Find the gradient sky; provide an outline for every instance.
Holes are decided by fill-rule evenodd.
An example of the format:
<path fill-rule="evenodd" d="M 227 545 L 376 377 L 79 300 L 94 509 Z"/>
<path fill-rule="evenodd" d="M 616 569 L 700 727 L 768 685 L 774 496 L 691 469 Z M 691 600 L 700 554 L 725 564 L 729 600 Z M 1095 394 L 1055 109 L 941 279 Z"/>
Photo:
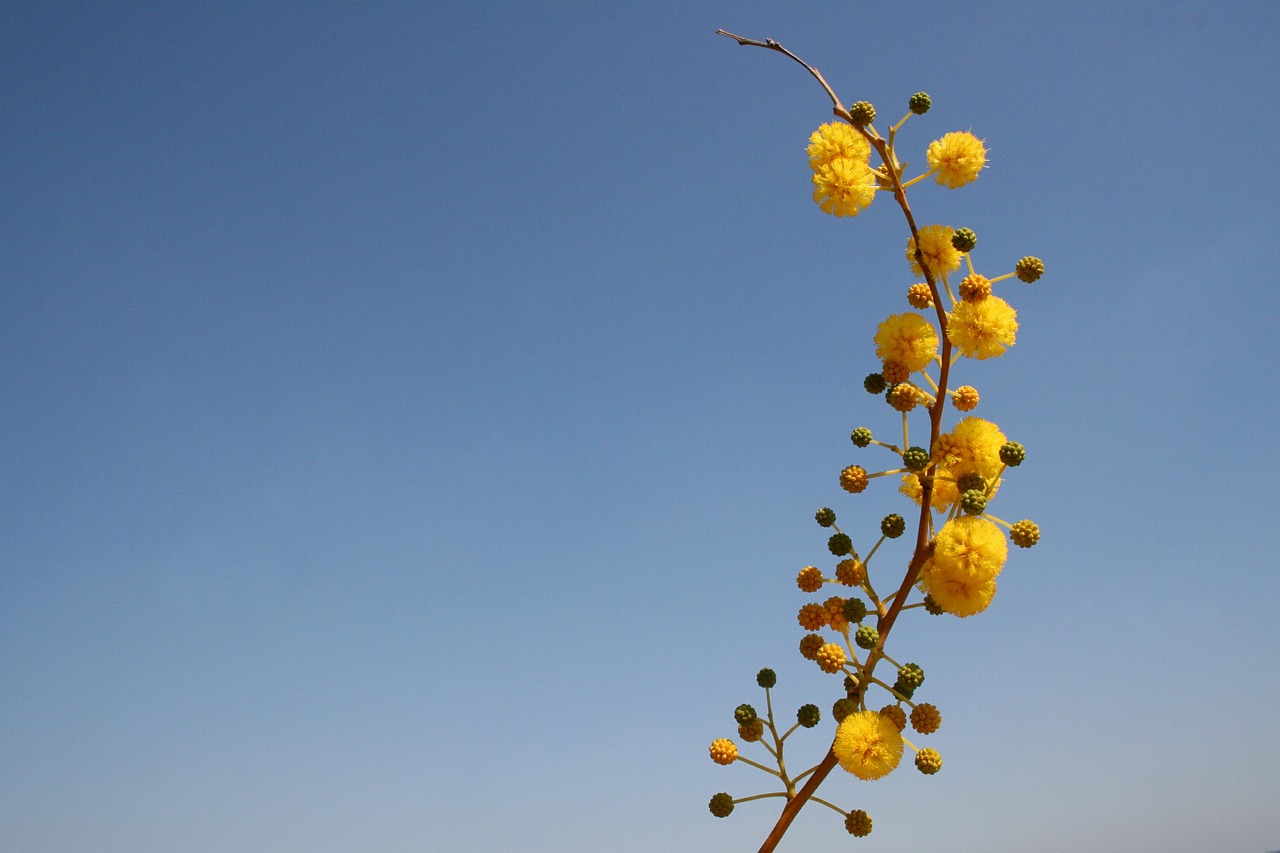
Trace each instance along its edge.
<path fill-rule="evenodd" d="M 707 743 L 734 734 L 733 707 L 764 701 L 753 674 L 773 666 L 779 717 L 810 701 L 828 709 L 839 686 L 796 653 L 797 569 L 831 562 L 812 512 L 830 504 L 864 551 L 880 516 L 905 508 L 886 480 L 856 498 L 838 490 L 841 467 L 889 461 L 848 443 L 853 425 L 893 432 L 892 412 L 861 390 L 877 322 L 906 308 L 905 225 L 888 198 L 854 220 L 826 217 L 811 201 L 804 143 L 831 111 L 822 90 L 789 59 L 712 35 L 716 27 L 781 42 L 818 66 L 845 101 L 871 99 L 891 121 L 919 89 L 936 105 L 900 133 L 899 153 L 917 165 L 930 139 L 965 128 L 988 140 L 991 168 L 965 189 L 912 188 L 919 219 L 975 229 L 979 270 L 997 275 L 1032 253 L 1050 268 L 1037 285 L 1003 284 L 1022 321 L 1017 346 L 997 362 L 962 363 L 958 378 L 982 389 L 982 413 L 1028 447 L 1029 461 L 1001 488 L 995 514 L 1039 521 L 1041 545 L 1012 554 L 990 611 L 965 621 L 910 611 L 896 627 L 889 651 L 927 670 L 918 698 L 941 707 L 943 772 L 927 779 L 908 767 L 875 784 L 833 775 L 822 796 L 874 816 L 873 836 L 851 840 L 829 809 L 806 808 L 780 850 L 1261 851 L 1280 849 L 1278 564 L 1264 507 L 1277 472 L 1276 213 L 1280 6 L 1273 3 L 898 4 L 484 3 L 52 3 L 0 5 L 0 849 L 22 853 L 266 851 L 703 851 L 755 849 L 775 819 L 777 800 L 744 804 L 724 822 L 707 814 L 710 794 L 772 790 L 757 770 L 711 764 Z M 818 761 L 830 740 L 829 719 L 787 743 L 792 768 Z M 906 543 L 877 555 L 882 587 L 897 585 Z"/>

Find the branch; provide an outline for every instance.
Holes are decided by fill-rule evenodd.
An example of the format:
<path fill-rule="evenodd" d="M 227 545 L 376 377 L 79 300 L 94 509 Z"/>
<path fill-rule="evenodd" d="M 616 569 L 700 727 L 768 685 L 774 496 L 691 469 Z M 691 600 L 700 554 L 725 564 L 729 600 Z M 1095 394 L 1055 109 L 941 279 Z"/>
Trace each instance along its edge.
<path fill-rule="evenodd" d="M 741 46 L 755 46 L 776 51 L 789 57 L 804 67 L 822 86 L 832 101 L 835 115 L 845 120 L 850 120 L 849 114 L 838 97 L 822 75 L 816 68 L 810 65 L 772 39 L 761 41 L 745 38 L 728 32 L 722 29 L 717 29 L 716 34 L 723 35 L 733 39 Z"/>

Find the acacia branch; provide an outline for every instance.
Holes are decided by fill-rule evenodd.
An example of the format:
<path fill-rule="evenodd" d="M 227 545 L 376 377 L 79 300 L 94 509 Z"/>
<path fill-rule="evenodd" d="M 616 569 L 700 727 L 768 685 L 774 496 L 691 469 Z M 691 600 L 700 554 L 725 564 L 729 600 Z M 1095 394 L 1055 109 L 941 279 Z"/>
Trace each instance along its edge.
<path fill-rule="evenodd" d="M 810 65 L 772 39 L 762 41 L 746 38 L 730 33 L 723 29 L 717 29 L 716 34 L 723 35 L 733 39 L 741 46 L 755 46 L 776 51 L 789 57 L 804 67 L 822 86 L 832 101 L 833 105 L 833 112 L 842 119 L 849 120 L 849 114 L 838 97 L 817 68 Z"/>

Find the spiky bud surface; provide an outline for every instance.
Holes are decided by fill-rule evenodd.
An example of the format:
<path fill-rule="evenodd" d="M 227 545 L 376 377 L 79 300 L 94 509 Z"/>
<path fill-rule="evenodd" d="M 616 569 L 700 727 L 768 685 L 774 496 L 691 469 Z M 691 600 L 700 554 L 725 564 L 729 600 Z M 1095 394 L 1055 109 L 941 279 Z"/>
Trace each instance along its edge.
<path fill-rule="evenodd" d="M 924 309 L 929 307 L 933 304 L 932 299 L 932 294 L 927 283 L 917 283 L 912 285 L 908 288 L 907 297 L 909 304 L 913 307 L 919 309 Z"/>
<path fill-rule="evenodd" d="M 798 623 L 808 631 L 819 631 L 828 624 L 827 609 L 821 604 L 812 602 L 804 605 L 798 610 Z"/>
<path fill-rule="evenodd" d="M 899 668 L 897 676 L 900 683 L 903 683 L 913 688 L 920 686 L 923 682 L 925 677 L 922 667 L 914 663 L 906 663 Z"/>
<path fill-rule="evenodd" d="M 987 502 L 987 498 L 983 491 L 978 489 L 971 489 L 964 491 L 961 495 L 961 507 L 966 514 L 973 515 L 981 515 L 985 510 Z"/>
<path fill-rule="evenodd" d="M 1030 520 L 1025 519 L 1013 524 L 1010 533 L 1010 538 L 1018 547 L 1029 548 L 1033 546 L 1039 541 L 1040 533 L 1038 526 Z"/>
<path fill-rule="evenodd" d="M 867 607 L 861 599 L 854 597 L 845 601 L 842 611 L 845 619 L 850 623 L 859 623 L 867 614 Z"/>
<path fill-rule="evenodd" d="M 734 808 L 734 801 L 731 795 L 725 792 L 721 792 L 714 795 L 709 802 L 709 808 L 711 813 L 718 818 L 723 818 L 731 814 Z"/>
<path fill-rule="evenodd" d="M 988 278 L 974 272 L 962 279 L 959 288 L 959 294 L 962 301 L 973 303 L 983 301 L 991 295 L 992 287 Z"/>
<path fill-rule="evenodd" d="M 1025 461 L 1026 455 L 1025 449 L 1023 445 L 1017 442 L 1010 441 L 1002 445 L 999 451 L 999 456 L 1001 460 L 1006 466 L 1013 467 L 1017 467 Z"/>
<path fill-rule="evenodd" d="M 802 727 L 811 728 L 815 726 L 820 722 L 821 716 L 819 707 L 813 704 L 807 704 L 800 707 L 797 711 L 797 721 Z"/>
<path fill-rule="evenodd" d="M 958 251 L 962 253 L 970 253 L 976 246 L 977 239 L 976 234 L 972 229 L 966 228 L 959 228 L 953 233 L 951 242 L 953 247 Z"/>
<path fill-rule="evenodd" d="M 876 373 L 872 373 L 865 377 L 864 382 L 864 388 L 868 393 L 875 394 L 879 394 L 883 392 L 888 385 L 882 374 Z"/>
<path fill-rule="evenodd" d="M 777 679 L 776 674 L 771 668 L 762 668 L 757 674 L 756 679 L 758 686 L 767 689 L 775 687 Z"/>
<path fill-rule="evenodd" d="M 797 585 L 803 592 L 812 593 L 818 591 L 823 586 L 824 578 L 822 571 L 816 567 L 812 566 L 808 566 L 800 570 L 797 576 Z"/>
<path fill-rule="evenodd" d="M 922 734 L 930 734 L 936 732 L 940 726 L 941 720 L 941 715 L 937 707 L 929 703 L 921 703 L 912 710 L 910 720 L 914 729 Z"/>
<path fill-rule="evenodd" d="M 892 408 L 900 412 L 911 412 L 920 402 L 919 390 L 912 384 L 904 382 L 893 387 L 887 394 L 886 399 Z"/>
<path fill-rule="evenodd" d="M 858 628 L 855 634 L 855 644 L 861 648 L 870 650 L 875 647 L 879 640 L 879 632 L 874 626 L 864 625 Z"/>
<path fill-rule="evenodd" d="M 911 371 L 905 364 L 895 361 L 884 361 L 882 367 L 882 374 L 888 384 L 895 385 L 905 382 L 910 376 Z"/>
<path fill-rule="evenodd" d="M 870 834 L 872 830 L 872 820 L 866 811 L 862 810 L 851 810 L 845 818 L 845 827 L 848 833 L 856 837 L 864 837 Z"/>
<path fill-rule="evenodd" d="M 953 397 L 953 402 L 957 410 L 963 412 L 967 412 L 973 410 L 978 405 L 980 398 L 977 389 L 971 386 L 966 385 L 956 388 Z"/>
<path fill-rule="evenodd" d="M 854 123 L 860 126 L 865 126 L 871 124 L 874 120 L 876 115 L 876 111 L 871 103 L 866 101 L 859 101 L 850 106 L 849 111 L 850 116 Z"/>
<path fill-rule="evenodd" d="M 837 580 L 841 583 L 848 586 L 860 586 L 866 579 L 866 569 L 864 564 L 855 557 L 843 560 L 837 565 L 836 574 Z"/>
<path fill-rule="evenodd" d="M 738 753 L 736 745 L 730 739 L 715 739 L 711 744 L 709 750 L 712 760 L 716 763 L 722 765 L 732 764 L 737 759 Z"/>
<path fill-rule="evenodd" d="M 930 459 L 929 452 L 924 448 L 916 446 L 907 449 L 903 454 L 903 461 L 906 468 L 911 471 L 915 472 L 919 472 L 924 470 L 928 467 Z"/>
<path fill-rule="evenodd" d="M 1028 256 L 1020 259 L 1015 266 L 1015 272 L 1018 278 L 1022 281 L 1028 283 L 1034 282 L 1040 278 L 1045 272 L 1045 265 L 1039 258 Z"/>
<path fill-rule="evenodd" d="M 868 446 L 873 438 L 871 430 L 865 427 L 857 427 L 851 433 L 851 440 L 857 447 L 864 448 Z"/>
<path fill-rule="evenodd" d="M 843 556 L 851 553 L 852 549 L 852 542 L 849 536 L 843 533 L 838 533 L 831 536 L 828 541 L 828 547 L 831 553 L 835 556 Z"/>
<path fill-rule="evenodd" d="M 901 515 L 895 514 L 891 514 L 882 519 L 881 525 L 881 530 L 884 535 L 890 538 L 899 538 L 905 531 L 905 520 Z"/>
<path fill-rule="evenodd" d="M 818 510 L 815 514 L 815 519 L 820 526 L 825 528 L 830 527 L 836 522 L 836 514 L 831 508 L 823 507 Z"/>
<path fill-rule="evenodd" d="M 854 700 L 846 697 L 837 700 L 833 703 L 832 710 L 832 716 L 837 723 L 841 721 L 850 714 L 859 712 L 859 704 Z"/>
<path fill-rule="evenodd" d="M 926 92 L 917 92 L 910 97 L 909 102 L 909 109 L 913 114 L 920 115 L 925 113 L 931 108 L 931 98 Z"/>
<path fill-rule="evenodd" d="M 837 643 L 827 643 L 819 648 L 814 659 L 822 671 L 833 674 L 841 669 L 846 661 L 844 650 Z"/>
<path fill-rule="evenodd" d="M 866 489 L 869 479 L 866 470 L 860 466 L 852 465 L 847 467 L 841 472 L 839 480 L 841 487 L 846 491 L 855 494 L 860 493 Z"/>
<path fill-rule="evenodd" d="M 812 661 L 816 656 L 817 650 L 824 644 L 825 640 L 821 635 L 815 633 L 811 633 L 804 636 L 801 640 L 799 646 L 799 650 L 803 657 Z"/>
<path fill-rule="evenodd" d="M 987 485 L 986 479 L 980 474 L 976 472 L 970 472 L 961 475 L 957 479 L 957 490 L 962 493 L 967 491 L 974 490 L 985 492 Z"/>
<path fill-rule="evenodd" d="M 885 706 L 878 711 L 880 715 L 893 721 L 895 725 L 900 732 L 905 729 L 907 722 L 906 714 L 900 706 L 892 704 Z"/>
<path fill-rule="evenodd" d="M 918 751 L 915 758 L 915 765 L 921 772 L 927 775 L 932 775 L 937 773 L 941 768 L 942 764 L 942 760 L 939 753 L 935 750 L 931 748 L 925 748 Z"/>
<path fill-rule="evenodd" d="M 740 724 L 745 724 L 750 723 L 758 719 L 757 711 L 749 704 L 741 704 L 735 710 L 734 716 L 736 721 Z"/>

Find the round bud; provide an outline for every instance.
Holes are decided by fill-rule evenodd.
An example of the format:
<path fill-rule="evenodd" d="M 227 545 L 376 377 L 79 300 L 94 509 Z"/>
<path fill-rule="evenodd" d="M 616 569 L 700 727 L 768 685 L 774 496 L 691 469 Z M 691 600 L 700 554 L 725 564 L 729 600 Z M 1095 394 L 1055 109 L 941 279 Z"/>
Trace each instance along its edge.
<path fill-rule="evenodd" d="M 886 399 L 890 406 L 901 412 L 911 412 L 920 402 L 919 392 L 917 388 L 909 383 L 904 382 L 895 386 L 887 392 Z"/>
<path fill-rule="evenodd" d="M 875 647 L 879 640 L 878 630 L 874 626 L 864 625 L 858 628 L 855 634 L 855 644 L 861 648 L 869 650 Z"/>
<path fill-rule="evenodd" d="M 970 253 L 976 246 L 976 233 L 972 230 L 968 228 L 961 228 L 954 231 L 951 242 L 954 248 L 961 253 Z"/>
<path fill-rule="evenodd" d="M 869 480 L 866 470 L 860 466 L 852 465 L 842 470 L 839 480 L 841 487 L 846 491 L 855 494 L 860 493 L 866 489 Z"/>
<path fill-rule="evenodd" d="M 801 640 L 799 646 L 800 652 L 804 658 L 811 660 L 815 659 L 817 651 L 825 642 L 824 638 L 820 635 L 815 633 L 811 633 L 804 636 Z"/>
<path fill-rule="evenodd" d="M 846 656 L 840 645 L 833 643 L 827 643 L 820 647 L 815 656 L 815 661 L 823 672 L 834 674 L 842 668 L 846 661 Z"/>
<path fill-rule="evenodd" d="M 825 528 L 830 527 L 836 522 L 836 516 L 833 510 L 827 507 L 822 507 L 815 514 L 815 519 L 820 526 Z"/>
<path fill-rule="evenodd" d="M 907 663 L 900 667 L 898 671 L 898 681 L 913 688 L 922 685 L 924 678 L 924 673 L 922 668 L 918 664 L 912 663 Z"/>
<path fill-rule="evenodd" d="M 843 556 L 851 553 L 852 549 L 852 542 L 849 536 L 843 533 L 837 533 L 830 537 L 828 543 L 828 547 L 831 553 L 835 556 Z"/>
<path fill-rule="evenodd" d="M 1040 534 L 1038 526 L 1030 520 L 1025 519 L 1012 525 L 1010 536 L 1015 545 L 1024 548 L 1029 548 L 1035 545 L 1039 540 Z"/>
<path fill-rule="evenodd" d="M 921 115 L 927 112 L 931 106 L 931 100 L 929 95 L 924 92 L 917 92 L 910 97 L 909 102 L 909 110 L 914 114 Z"/>
<path fill-rule="evenodd" d="M 809 631 L 819 631 L 828 624 L 828 616 L 826 608 L 821 604 L 814 602 L 803 604 L 798 613 L 798 621 L 801 627 Z"/>
<path fill-rule="evenodd" d="M 811 728 L 817 725 L 821 718 L 818 706 L 811 704 L 807 704 L 797 709 L 797 721 L 802 727 Z"/>
<path fill-rule="evenodd" d="M 724 792 L 716 793 L 710 800 L 709 805 L 710 812 L 715 816 L 719 818 L 724 818 L 731 814 L 734 808 L 734 801 L 731 795 Z"/>
<path fill-rule="evenodd" d="M 845 827 L 848 833 L 856 837 L 864 837 L 870 834 L 872 830 L 872 821 L 868 813 L 863 810 L 853 810 L 848 813 L 845 820 Z"/>
<path fill-rule="evenodd" d="M 929 464 L 929 453 L 926 449 L 917 446 L 910 448 L 903 453 L 903 459 L 905 467 L 909 470 L 915 472 L 920 472 L 925 470 Z"/>
<path fill-rule="evenodd" d="M 824 579 L 822 571 L 816 567 L 809 566 L 800 570 L 797 577 L 797 586 L 803 591 L 809 593 L 817 592 L 824 584 Z"/>
<path fill-rule="evenodd" d="M 873 122 L 876 116 L 876 112 L 872 104 L 866 101 L 859 101 L 850 106 L 849 111 L 850 116 L 854 123 L 859 126 L 865 126 Z"/>
<path fill-rule="evenodd" d="M 758 719 L 748 723 L 739 725 L 738 730 L 739 736 L 746 742 L 752 743 L 757 742 L 762 738 L 764 730 L 764 725 L 762 721 Z"/>
<path fill-rule="evenodd" d="M 907 295 L 908 301 L 911 306 L 918 309 L 924 309 L 932 306 L 932 295 L 927 283 L 917 283 L 909 286 Z"/>
<path fill-rule="evenodd" d="M 903 364 L 899 362 L 891 360 L 885 360 L 882 365 L 882 369 L 881 373 L 889 385 L 896 385 L 906 381 L 910 376 L 911 371 Z"/>
<path fill-rule="evenodd" d="M 850 714 L 858 712 L 859 706 L 856 701 L 848 698 L 842 698 L 833 702 L 832 715 L 836 722 L 841 721 Z"/>
<path fill-rule="evenodd" d="M 890 538 L 899 538 L 905 531 L 906 524 L 903 516 L 896 514 L 891 514 L 883 518 L 880 526 L 883 534 Z"/>
<path fill-rule="evenodd" d="M 843 606 L 842 611 L 844 618 L 850 623 L 859 623 L 867 615 L 867 607 L 861 599 L 855 597 L 846 600 Z"/>
<path fill-rule="evenodd" d="M 980 474 L 976 472 L 970 472 L 964 474 L 957 478 L 957 490 L 961 492 L 972 490 L 977 490 L 985 492 L 987 485 L 986 479 Z"/>
<path fill-rule="evenodd" d="M 776 674 L 771 668 L 762 668 L 757 674 L 756 679 L 759 686 L 766 689 L 773 688 L 776 684 Z"/>
<path fill-rule="evenodd" d="M 991 295 L 992 289 L 991 282 L 985 277 L 976 272 L 965 277 L 961 282 L 959 288 L 959 294 L 962 301 L 973 303 L 983 301 Z"/>
<path fill-rule="evenodd" d="M 1019 466 L 1026 458 L 1025 448 L 1019 443 L 1010 441 L 1002 445 L 999 451 L 999 456 L 1001 460 L 1006 466 L 1013 467 Z"/>
<path fill-rule="evenodd" d="M 967 412 L 973 410 L 978 404 L 980 399 L 978 391 L 972 386 L 964 385 L 955 389 L 952 399 L 956 409 L 962 412 Z"/>
<path fill-rule="evenodd" d="M 1028 256 L 1020 259 L 1015 266 L 1015 272 L 1017 276 L 1021 281 L 1029 283 L 1034 282 L 1040 278 L 1045 271 L 1045 265 L 1039 258 Z"/>
<path fill-rule="evenodd" d="M 927 703 L 921 703 L 914 708 L 910 716 L 911 723 L 914 729 L 922 734 L 930 734 L 937 731 L 940 726 L 941 720 L 940 712 L 934 705 Z"/>
<path fill-rule="evenodd" d="M 926 594 L 923 602 L 926 612 L 933 616 L 941 615 L 945 612 L 943 609 L 931 595 Z"/>
<path fill-rule="evenodd" d="M 841 685 L 851 699 L 858 688 L 858 681 L 853 678 L 852 676 L 846 675 Z"/>
<path fill-rule="evenodd" d="M 740 724 L 747 724 L 753 722 L 759 718 L 756 711 L 750 704 L 742 704 L 737 707 L 734 714 L 736 721 Z"/>
<path fill-rule="evenodd" d="M 882 374 L 878 373 L 873 373 L 864 378 L 864 387 L 866 391 L 872 394 L 879 394 L 885 390 L 887 383 Z"/>
<path fill-rule="evenodd" d="M 857 446 L 861 448 L 868 446 L 873 438 L 871 431 L 865 427 L 857 427 L 851 433 L 851 441 Z"/>
<path fill-rule="evenodd" d="M 901 681 L 899 681 L 894 684 L 893 690 L 902 697 L 906 699 L 911 699 L 916 688 Z"/>
<path fill-rule="evenodd" d="M 855 557 L 851 559 L 842 560 L 837 566 L 836 573 L 837 580 L 841 583 L 848 586 L 860 586 L 866 579 L 866 572 L 865 565 Z"/>
<path fill-rule="evenodd" d="M 915 765 L 921 772 L 927 775 L 932 775 L 937 773 L 941 769 L 942 761 L 939 753 L 935 750 L 931 748 L 925 748 L 918 751 L 915 758 Z"/>
<path fill-rule="evenodd" d="M 887 705 L 879 710 L 880 716 L 885 717 L 893 721 L 899 732 L 905 729 L 907 722 L 906 714 L 900 706 L 896 705 Z"/>
<path fill-rule="evenodd" d="M 978 489 L 970 489 L 963 492 L 960 499 L 961 507 L 966 514 L 973 515 L 981 515 L 985 510 L 987 502 L 987 498 L 983 491 Z"/>
<path fill-rule="evenodd" d="M 711 744 L 709 750 L 712 760 L 716 763 L 722 765 L 728 765 L 733 763 L 737 759 L 738 755 L 737 747 L 730 739 L 715 739 Z"/>

